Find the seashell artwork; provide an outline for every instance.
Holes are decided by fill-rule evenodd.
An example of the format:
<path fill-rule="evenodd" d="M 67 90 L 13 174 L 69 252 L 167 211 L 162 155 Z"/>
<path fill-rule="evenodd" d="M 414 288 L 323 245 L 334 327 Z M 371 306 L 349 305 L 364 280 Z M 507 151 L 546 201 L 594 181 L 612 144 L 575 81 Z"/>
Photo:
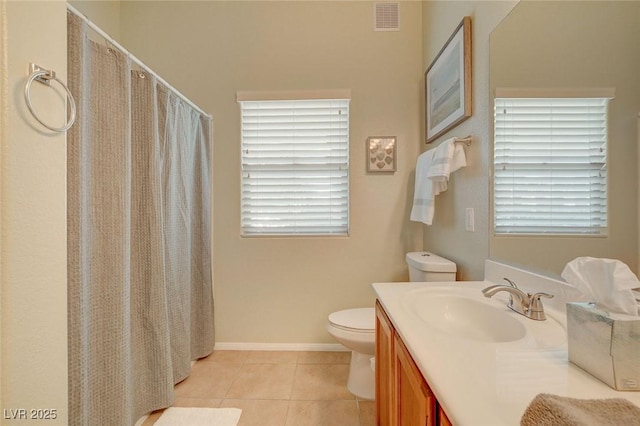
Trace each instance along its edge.
<path fill-rule="evenodd" d="M 382 136 L 380 137 L 369 137 L 367 140 L 367 155 L 368 159 L 367 164 L 367 172 L 395 172 L 396 168 L 396 161 L 395 157 L 396 153 L 396 137 L 386 136 Z"/>

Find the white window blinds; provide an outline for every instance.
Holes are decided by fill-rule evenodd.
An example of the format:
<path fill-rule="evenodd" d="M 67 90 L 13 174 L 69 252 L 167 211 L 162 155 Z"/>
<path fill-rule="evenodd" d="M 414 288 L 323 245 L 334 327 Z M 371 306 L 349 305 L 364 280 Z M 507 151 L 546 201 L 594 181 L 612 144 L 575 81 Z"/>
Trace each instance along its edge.
<path fill-rule="evenodd" d="M 348 235 L 349 218 L 349 99 L 308 99 L 310 100 L 240 101 L 242 120 L 242 175 L 241 218 L 242 234 L 246 236 L 263 235 Z"/>
<path fill-rule="evenodd" d="M 605 234 L 607 226 L 607 180 L 606 163 L 608 98 L 495 98 L 494 118 L 494 233 L 502 234 Z"/>

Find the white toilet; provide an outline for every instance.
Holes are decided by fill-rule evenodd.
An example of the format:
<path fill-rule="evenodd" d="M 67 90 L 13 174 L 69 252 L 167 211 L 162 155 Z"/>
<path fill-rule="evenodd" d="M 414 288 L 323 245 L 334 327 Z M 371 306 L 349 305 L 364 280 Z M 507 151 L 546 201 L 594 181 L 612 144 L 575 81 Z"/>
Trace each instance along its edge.
<path fill-rule="evenodd" d="M 337 341 L 352 351 L 351 361 L 347 386 L 350 392 L 359 398 L 373 400 L 375 396 L 375 379 L 372 359 L 375 354 L 375 308 L 357 308 L 334 312 L 328 316 L 327 330 Z M 406 259 L 409 269 L 410 281 L 421 282 L 432 282 L 455 281 L 456 275 L 456 265 L 451 261 L 427 252 L 413 252 L 406 255 Z"/>

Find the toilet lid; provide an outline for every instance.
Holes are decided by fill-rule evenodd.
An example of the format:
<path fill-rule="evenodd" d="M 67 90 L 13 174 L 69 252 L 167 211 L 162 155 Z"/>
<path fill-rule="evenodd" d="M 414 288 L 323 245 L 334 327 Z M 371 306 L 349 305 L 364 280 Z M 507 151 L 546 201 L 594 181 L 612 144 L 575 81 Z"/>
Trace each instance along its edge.
<path fill-rule="evenodd" d="M 334 326 L 346 329 L 364 331 L 375 331 L 375 308 L 357 308 L 355 309 L 349 309 L 335 312 L 329 315 L 328 321 Z"/>

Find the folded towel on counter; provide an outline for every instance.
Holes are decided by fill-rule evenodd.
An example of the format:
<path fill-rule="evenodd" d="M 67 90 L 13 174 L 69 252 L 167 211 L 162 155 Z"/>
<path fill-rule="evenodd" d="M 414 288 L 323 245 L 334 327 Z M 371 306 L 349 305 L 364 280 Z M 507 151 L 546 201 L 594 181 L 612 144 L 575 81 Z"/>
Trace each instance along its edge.
<path fill-rule="evenodd" d="M 620 398 L 604 399 L 577 399 L 548 394 L 539 394 L 532 401 L 521 418 L 521 426 L 640 426 L 640 408 L 625 399 Z"/>
<path fill-rule="evenodd" d="M 445 141 L 435 148 L 422 153 L 418 158 L 415 179 L 414 199 L 410 220 L 422 222 L 431 226 L 435 209 L 435 196 L 446 190 L 449 178 L 451 173 L 466 165 L 466 158 L 464 149 L 461 145 L 455 144 L 455 137 Z"/>

